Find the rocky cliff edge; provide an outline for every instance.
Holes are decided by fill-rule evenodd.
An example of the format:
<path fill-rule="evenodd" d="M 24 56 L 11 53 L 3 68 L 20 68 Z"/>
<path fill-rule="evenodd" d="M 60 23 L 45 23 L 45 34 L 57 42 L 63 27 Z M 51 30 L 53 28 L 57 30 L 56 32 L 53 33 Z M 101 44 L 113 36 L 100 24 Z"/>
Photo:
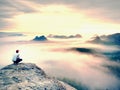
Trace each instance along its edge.
<path fill-rule="evenodd" d="M 30 63 L 20 63 L 17 65 L 12 64 L 5 67 L 1 69 L 0 70 L 0 90 L 76 90 L 76 89 L 72 87 L 67 84 L 65 84 L 65 83 L 55 79 L 48 77 L 42 69 L 38 67 L 34 64 Z"/>

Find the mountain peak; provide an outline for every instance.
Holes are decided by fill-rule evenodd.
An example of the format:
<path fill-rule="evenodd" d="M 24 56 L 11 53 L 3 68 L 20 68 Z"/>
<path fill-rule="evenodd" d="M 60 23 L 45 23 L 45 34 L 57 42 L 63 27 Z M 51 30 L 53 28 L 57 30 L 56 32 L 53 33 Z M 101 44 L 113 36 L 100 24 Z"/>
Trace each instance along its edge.
<path fill-rule="evenodd" d="M 68 85 L 62 82 L 52 78 L 48 77 L 43 70 L 34 64 L 30 63 L 20 63 L 17 65 L 12 64 L 7 66 L 6 66 L 0 70 L 0 90 L 77 90 Z"/>
<path fill-rule="evenodd" d="M 48 39 L 43 35 L 41 36 L 37 36 L 32 40 L 37 41 L 46 41 Z"/>

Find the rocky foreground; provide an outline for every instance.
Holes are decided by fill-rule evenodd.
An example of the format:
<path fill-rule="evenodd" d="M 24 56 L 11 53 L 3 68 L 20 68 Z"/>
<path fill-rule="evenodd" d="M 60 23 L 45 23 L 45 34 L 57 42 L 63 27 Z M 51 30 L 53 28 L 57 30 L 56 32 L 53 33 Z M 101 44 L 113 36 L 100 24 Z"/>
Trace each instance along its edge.
<path fill-rule="evenodd" d="M 67 84 L 65 84 L 65 83 L 55 79 L 48 77 L 42 69 L 38 67 L 34 64 L 28 63 L 21 63 L 17 65 L 12 64 L 5 67 L 1 69 L 0 70 L 0 90 L 76 90 L 76 89 L 72 87 Z"/>

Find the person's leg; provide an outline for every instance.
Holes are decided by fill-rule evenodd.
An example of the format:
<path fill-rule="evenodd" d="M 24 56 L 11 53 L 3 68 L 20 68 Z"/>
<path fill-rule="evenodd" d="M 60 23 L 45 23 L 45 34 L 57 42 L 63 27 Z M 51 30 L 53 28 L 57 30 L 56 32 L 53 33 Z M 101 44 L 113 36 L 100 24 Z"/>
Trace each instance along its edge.
<path fill-rule="evenodd" d="M 17 63 L 15 60 L 14 62 L 15 66 Z"/>
<path fill-rule="evenodd" d="M 20 63 L 18 62 L 19 60 L 17 58 L 16 63 L 16 64 Z"/>
<path fill-rule="evenodd" d="M 17 58 L 16 63 L 17 65 L 19 61 L 19 58 Z"/>
<path fill-rule="evenodd" d="M 23 60 L 19 58 L 17 60 L 17 64 Z"/>
<path fill-rule="evenodd" d="M 18 63 L 22 61 L 22 59 L 20 59 L 19 58 Z"/>

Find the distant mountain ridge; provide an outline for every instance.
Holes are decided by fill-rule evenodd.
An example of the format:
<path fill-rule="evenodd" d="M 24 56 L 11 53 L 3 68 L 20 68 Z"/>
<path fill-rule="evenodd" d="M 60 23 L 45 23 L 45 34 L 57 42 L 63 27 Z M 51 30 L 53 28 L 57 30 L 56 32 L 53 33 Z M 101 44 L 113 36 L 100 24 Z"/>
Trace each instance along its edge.
<path fill-rule="evenodd" d="M 116 34 L 108 35 L 107 37 L 109 40 L 110 41 L 113 43 L 118 44 L 116 45 L 120 45 L 120 33 L 114 33 Z"/>
<path fill-rule="evenodd" d="M 50 38 L 54 38 L 65 39 L 76 38 L 80 38 L 83 37 L 79 34 L 66 36 L 67 35 L 55 35 L 51 34 L 47 36 Z"/>
<path fill-rule="evenodd" d="M 120 33 L 114 33 L 116 34 L 107 35 L 97 36 L 92 39 L 93 40 L 88 41 L 88 42 L 95 43 L 107 44 L 112 45 L 120 45 Z"/>
<path fill-rule="evenodd" d="M 59 81 L 55 79 L 48 77 L 42 69 L 38 67 L 34 64 L 30 63 L 21 63 L 17 65 L 12 64 L 5 67 L 1 69 L 0 70 L 0 90 L 76 90 L 76 89 L 61 81 Z"/>

